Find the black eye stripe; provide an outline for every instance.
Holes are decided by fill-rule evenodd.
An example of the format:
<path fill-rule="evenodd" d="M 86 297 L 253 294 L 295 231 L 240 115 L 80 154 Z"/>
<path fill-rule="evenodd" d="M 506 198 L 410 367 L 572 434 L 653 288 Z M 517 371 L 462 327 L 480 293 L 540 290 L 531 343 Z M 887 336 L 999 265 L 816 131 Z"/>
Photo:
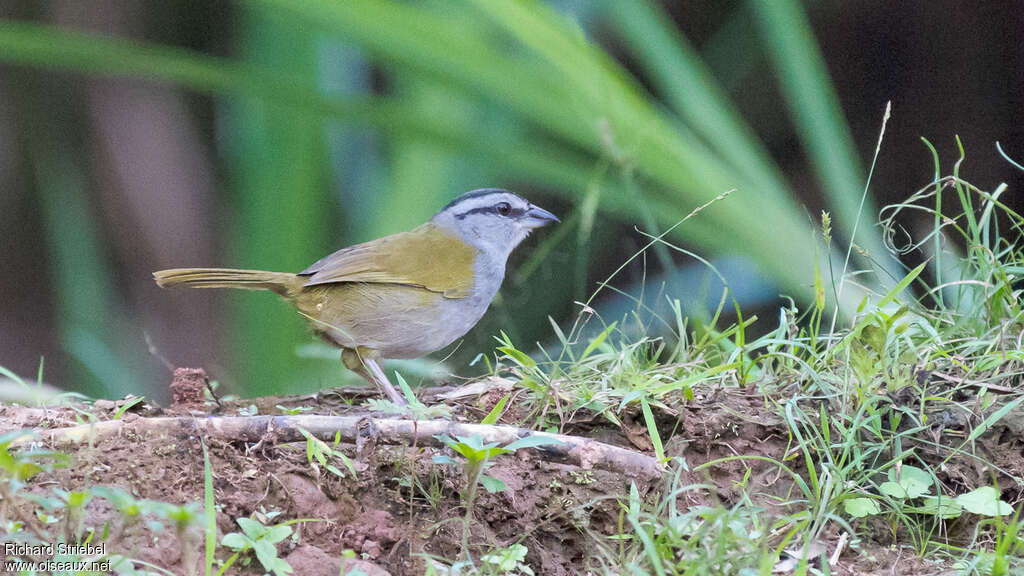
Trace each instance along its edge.
<path fill-rule="evenodd" d="M 507 217 L 518 218 L 525 214 L 527 210 L 520 208 L 512 208 L 510 212 L 506 215 L 501 215 L 498 211 L 497 206 L 484 206 L 471 209 L 461 213 L 454 214 L 454 218 L 461 220 L 472 214 L 490 213 Z"/>

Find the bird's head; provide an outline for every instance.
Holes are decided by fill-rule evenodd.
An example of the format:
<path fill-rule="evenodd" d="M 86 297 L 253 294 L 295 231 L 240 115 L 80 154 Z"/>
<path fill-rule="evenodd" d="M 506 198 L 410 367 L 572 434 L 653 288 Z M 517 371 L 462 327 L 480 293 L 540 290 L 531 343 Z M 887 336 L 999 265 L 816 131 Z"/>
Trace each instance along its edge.
<path fill-rule="evenodd" d="M 471 191 L 456 198 L 434 215 L 431 221 L 435 224 L 453 231 L 466 242 L 492 257 L 506 259 L 511 252 L 534 229 L 559 220 L 555 215 L 504 189 L 489 188 Z"/>

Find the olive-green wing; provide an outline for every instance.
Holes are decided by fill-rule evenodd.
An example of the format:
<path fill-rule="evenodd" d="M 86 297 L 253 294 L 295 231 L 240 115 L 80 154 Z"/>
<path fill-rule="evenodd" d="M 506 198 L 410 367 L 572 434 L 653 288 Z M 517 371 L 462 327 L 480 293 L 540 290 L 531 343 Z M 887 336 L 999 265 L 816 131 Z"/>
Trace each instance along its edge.
<path fill-rule="evenodd" d="M 320 260 L 302 272 L 299 276 L 309 276 L 306 286 L 345 282 L 385 283 L 415 286 L 441 293 L 448 298 L 466 298 L 472 293 L 474 282 L 474 265 L 476 250 L 457 236 L 431 223 L 427 223 L 411 231 L 396 234 L 340 250 Z"/>

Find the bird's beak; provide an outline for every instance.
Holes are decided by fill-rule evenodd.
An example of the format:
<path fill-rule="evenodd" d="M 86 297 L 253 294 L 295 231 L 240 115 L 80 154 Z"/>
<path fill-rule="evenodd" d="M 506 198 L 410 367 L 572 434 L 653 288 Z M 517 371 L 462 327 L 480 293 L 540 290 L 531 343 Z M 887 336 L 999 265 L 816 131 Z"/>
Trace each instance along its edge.
<path fill-rule="evenodd" d="M 525 226 L 530 229 L 542 227 L 552 222 L 560 222 L 560 220 L 552 213 L 537 206 L 530 205 L 523 219 Z"/>

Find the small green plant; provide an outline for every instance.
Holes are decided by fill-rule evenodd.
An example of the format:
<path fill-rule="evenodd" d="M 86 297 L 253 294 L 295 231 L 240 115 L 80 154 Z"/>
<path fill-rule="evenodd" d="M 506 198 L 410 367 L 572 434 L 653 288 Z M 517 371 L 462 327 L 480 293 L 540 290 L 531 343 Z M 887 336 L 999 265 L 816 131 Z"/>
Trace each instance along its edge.
<path fill-rule="evenodd" d="M 15 442 L 32 436 L 30 432 L 17 430 L 0 435 L 0 517 L 3 521 L 3 531 L 9 534 L 34 528 L 38 519 L 45 525 L 54 523 L 58 519 L 51 512 L 63 506 L 63 502 L 56 498 L 27 494 L 24 490 L 27 481 L 39 474 L 70 465 L 71 459 L 65 453 L 39 449 L 29 449 L 23 450 L 14 448 Z M 34 515 L 22 516 L 22 510 L 16 503 L 22 499 L 35 500 L 40 507 Z M 33 530 L 31 536 L 41 542 L 46 542 L 48 538 L 39 530 Z"/>
<path fill-rule="evenodd" d="M 878 493 L 886 498 L 880 500 L 889 503 L 893 519 L 904 518 L 906 514 L 917 514 L 931 516 L 944 520 L 959 518 L 964 511 L 981 516 L 997 518 L 1011 514 L 1013 510 L 1009 504 L 1001 500 L 998 491 L 990 486 L 984 486 L 954 497 L 930 494 L 935 485 L 933 477 L 926 471 L 918 467 L 910 465 L 892 466 L 887 473 L 888 480 L 878 486 Z M 860 518 L 882 514 L 883 510 L 879 505 L 879 500 L 866 497 L 857 497 L 844 500 L 844 509 L 852 518 Z"/>
<path fill-rule="evenodd" d="M 128 493 L 118 488 L 100 485 L 92 488 L 92 496 L 107 500 L 127 522 L 133 523 L 138 521 L 144 509 L 142 501 L 138 500 Z"/>
<path fill-rule="evenodd" d="M 631 485 L 628 501 L 620 503 L 619 532 L 612 541 L 618 543 L 618 550 L 599 548 L 599 552 L 620 567 L 623 573 L 709 575 L 716 576 L 770 574 L 778 556 L 768 543 L 770 529 L 762 522 L 761 509 L 743 500 L 733 506 L 694 506 L 682 511 L 676 507 L 676 498 L 702 487 L 683 484 L 680 467 L 668 483 L 662 497 L 651 503 L 644 503 L 635 485 Z M 791 536 L 781 530 L 775 534 L 787 542 Z M 772 529 L 781 529 L 784 525 L 780 523 Z"/>
<path fill-rule="evenodd" d="M 125 399 L 121 405 L 116 411 L 112 419 L 118 420 L 121 419 L 126 412 L 144 401 L 146 397 L 130 395 Z"/>
<path fill-rule="evenodd" d="M 84 517 L 84 509 L 93 496 L 90 491 L 67 491 L 55 488 L 54 492 L 57 496 L 64 504 L 65 516 L 64 537 L 66 542 L 80 542 L 82 534 Z"/>
<path fill-rule="evenodd" d="M 474 565 L 471 560 L 463 560 L 449 563 L 431 557 L 428 561 L 425 573 L 428 576 L 534 576 L 532 568 L 524 562 L 528 551 L 527 546 L 517 543 L 505 548 L 492 549 L 480 555 L 480 565 Z"/>
<path fill-rule="evenodd" d="M 417 398 L 409 385 L 401 374 L 396 371 L 395 376 L 400 389 L 408 404 L 406 407 L 394 403 L 389 400 L 380 398 L 371 398 L 366 403 L 371 411 L 394 415 L 409 416 L 413 421 L 436 419 L 450 419 L 451 415 L 450 408 L 443 404 L 428 406 L 423 403 Z"/>
<path fill-rule="evenodd" d="M 198 558 L 196 551 L 199 541 L 199 533 L 192 528 L 202 528 L 204 519 L 202 508 L 196 502 L 180 505 L 150 500 L 146 502 L 145 507 L 160 518 L 168 520 L 173 526 L 182 550 L 182 563 L 186 574 L 194 574 Z"/>
<path fill-rule="evenodd" d="M 292 567 L 283 559 L 278 557 L 277 544 L 292 535 L 292 529 L 289 523 L 285 523 L 267 526 L 252 519 L 243 517 L 236 520 L 242 532 L 233 532 L 225 535 L 221 541 L 221 545 L 234 550 L 234 554 L 227 560 L 222 568 L 217 572 L 217 576 L 222 575 L 237 560 L 241 557 L 243 565 L 248 566 L 251 560 L 246 552 L 252 551 L 265 570 L 277 576 L 285 576 L 293 572 Z"/>
<path fill-rule="evenodd" d="M 506 486 L 502 480 L 483 474 L 484 470 L 491 465 L 490 459 L 499 455 L 511 453 L 522 448 L 559 444 L 557 439 L 540 434 L 530 435 L 502 446 L 498 442 L 484 443 L 482 438 L 478 433 L 468 437 L 451 438 L 446 433 L 435 437 L 465 459 L 463 469 L 466 476 L 466 484 L 461 496 L 466 510 L 463 522 L 462 541 L 462 548 L 467 560 L 471 561 L 468 549 L 468 537 L 478 485 L 483 485 L 486 490 L 492 493 L 504 490 Z M 458 464 L 455 460 L 445 455 L 435 455 L 433 461 L 439 464 Z"/>
<path fill-rule="evenodd" d="M 351 569 L 347 569 L 348 560 L 356 558 L 356 552 L 350 549 L 346 549 L 342 552 L 339 572 L 339 576 L 367 576 L 365 572 L 358 567 L 354 567 Z"/>
<path fill-rule="evenodd" d="M 518 575 L 533 576 L 534 572 L 524 561 L 528 552 L 527 546 L 516 543 L 507 548 L 492 550 L 480 557 L 481 566 L 480 574 L 514 576 Z"/>
<path fill-rule="evenodd" d="M 340 443 L 340 433 L 336 433 L 332 446 L 314 436 L 306 430 L 299 427 L 300 432 L 306 439 L 306 454 L 308 463 L 319 476 L 320 467 L 341 478 L 345 478 L 345 474 L 329 460 L 336 459 L 346 467 L 353 478 L 356 476 L 356 470 L 350 459 L 337 448 Z"/>
<path fill-rule="evenodd" d="M 17 430 L 0 435 L 0 469 L 3 473 L 2 477 L 5 482 L 19 488 L 29 479 L 37 474 L 66 466 L 70 463 L 70 457 L 63 453 L 53 451 L 36 449 L 21 450 L 11 449 L 15 441 L 31 437 L 31 431 Z"/>

